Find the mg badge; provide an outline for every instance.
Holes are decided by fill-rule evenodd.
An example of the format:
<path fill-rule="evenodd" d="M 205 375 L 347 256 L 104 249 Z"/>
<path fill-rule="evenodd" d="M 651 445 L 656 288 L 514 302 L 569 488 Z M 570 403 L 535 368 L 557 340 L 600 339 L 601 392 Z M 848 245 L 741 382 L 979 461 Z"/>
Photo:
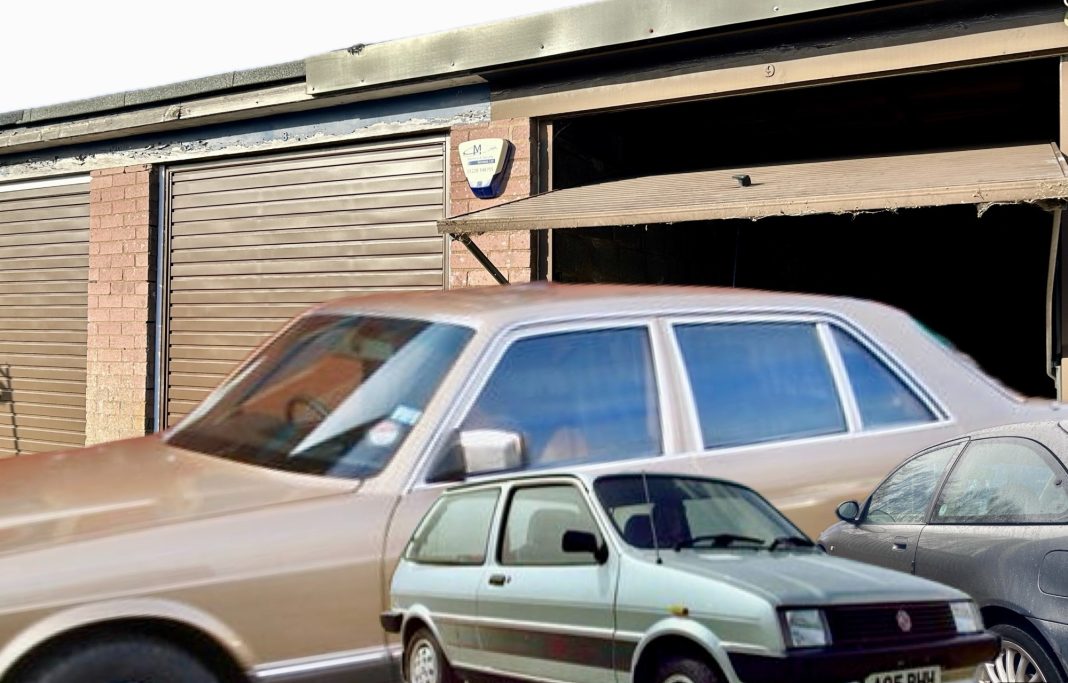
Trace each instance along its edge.
<path fill-rule="evenodd" d="M 901 631 L 907 633 L 911 631 L 912 627 L 912 620 L 908 613 L 904 610 L 899 610 L 896 615 L 896 621 Z"/>

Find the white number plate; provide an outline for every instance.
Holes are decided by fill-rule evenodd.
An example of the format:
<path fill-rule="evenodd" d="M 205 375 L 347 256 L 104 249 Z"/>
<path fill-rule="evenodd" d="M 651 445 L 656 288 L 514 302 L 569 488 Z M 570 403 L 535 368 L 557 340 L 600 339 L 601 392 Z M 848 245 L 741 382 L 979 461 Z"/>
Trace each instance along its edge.
<path fill-rule="evenodd" d="M 941 668 L 936 666 L 934 667 L 929 667 L 877 673 L 870 675 L 865 679 L 865 683 L 941 683 Z"/>

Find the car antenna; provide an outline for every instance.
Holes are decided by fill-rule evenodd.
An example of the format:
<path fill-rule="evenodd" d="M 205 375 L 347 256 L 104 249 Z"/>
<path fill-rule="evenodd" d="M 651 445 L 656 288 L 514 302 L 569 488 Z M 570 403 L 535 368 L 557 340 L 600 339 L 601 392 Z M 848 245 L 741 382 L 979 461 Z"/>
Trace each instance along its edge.
<path fill-rule="evenodd" d="M 662 564 L 656 530 L 656 526 L 654 516 L 654 507 L 650 497 L 646 473 L 643 469 L 641 473 L 645 498 L 646 503 L 649 505 L 650 517 L 650 522 L 651 532 L 656 560 L 656 564 Z"/>

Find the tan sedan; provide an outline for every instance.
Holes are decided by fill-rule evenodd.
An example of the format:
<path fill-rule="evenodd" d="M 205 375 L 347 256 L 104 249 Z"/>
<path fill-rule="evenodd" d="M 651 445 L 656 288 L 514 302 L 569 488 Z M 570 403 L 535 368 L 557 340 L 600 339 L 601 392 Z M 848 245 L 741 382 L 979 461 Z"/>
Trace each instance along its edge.
<path fill-rule="evenodd" d="M 2 683 L 215 683 L 354 680 L 382 683 L 396 676 L 397 643 L 385 636 L 378 621 L 395 561 L 421 515 L 448 483 L 506 470 L 567 468 L 596 473 L 621 468 L 710 475 L 738 480 L 760 490 L 809 534 L 828 526 L 838 501 L 859 497 L 912 451 L 982 426 L 1055 416 L 1054 406 L 1017 399 L 930 336 L 900 311 L 857 300 L 726 290 L 642 287 L 532 285 L 445 293 L 388 294 L 330 303 L 297 318 L 246 362 L 179 426 L 165 433 L 66 453 L 28 456 L 0 463 L 6 488 L 0 500 L 0 672 Z"/>

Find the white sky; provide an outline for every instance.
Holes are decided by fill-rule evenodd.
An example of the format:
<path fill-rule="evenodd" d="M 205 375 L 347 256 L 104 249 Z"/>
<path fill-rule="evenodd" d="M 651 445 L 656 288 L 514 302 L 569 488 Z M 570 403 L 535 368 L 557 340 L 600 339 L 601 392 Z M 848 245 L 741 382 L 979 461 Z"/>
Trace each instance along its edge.
<path fill-rule="evenodd" d="M 580 4 L 580 0 L 272 0 L 33 0 L 4 2 L 0 15 L 0 112 L 71 101 L 99 95 L 159 85 L 224 72 L 294 60 L 359 43 L 372 43 Z"/>

